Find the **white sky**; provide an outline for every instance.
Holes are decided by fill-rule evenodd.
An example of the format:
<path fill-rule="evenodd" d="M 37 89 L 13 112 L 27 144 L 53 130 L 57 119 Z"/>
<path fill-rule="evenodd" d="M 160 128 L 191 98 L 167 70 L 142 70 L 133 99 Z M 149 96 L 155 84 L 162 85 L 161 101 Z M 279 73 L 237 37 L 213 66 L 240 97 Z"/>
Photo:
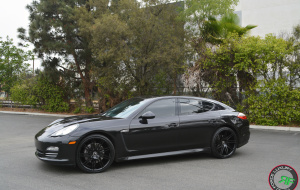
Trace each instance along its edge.
<path fill-rule="evenodd" d="M 300 20 L 300 0 L 240 0 L 240 4 L 235 8 L 242 11 L 242 25 L 244 26 L 250 24 L 259 25 L 250 33 L 253 35 L 259 35 L 263 36 L 267 33 L 277 33 L 281 31 L 287 30 L 291 30 L 294 25 L 299 24 Z M 17 28 L 22 27 L 28 30 L 29 20 L 29 13 L 27 9 L 26 10 L 26 5 L 31 4 L 32 0 L 1 0 L 0 13 L 0 38 L 5 39 L 7 35 L 14 40 L 16 46 L 20 40 L 17 37 Z M 35 62 L 35 68 L 40 67 L 40 61 L 36 59 Z M 252 6 L 252 10 L 248 8 Z M 269 5 L 265 7 L 264 4 Z M 31 50 L 33 47 L 31 45 Z"/>
<path fill-rule="evenodd" d="M 29 20 L 29 12 L 26 8 L 26 5 L 31 3 L 34 0 L 0 0 L 1 1 L 0 12 L 0 27 L 1 25 L 0 33 L 0 37 L 4 40 L 6 39 L 6 35 L 13 39 L 15 45 L 17 45 L 20 41 L 17 36 L 18 35 L 17 30 L 20 26 L 28 30 Z M 35 68 L 40 67 L 40 62 L 39 60 L 35 60 Z"/>

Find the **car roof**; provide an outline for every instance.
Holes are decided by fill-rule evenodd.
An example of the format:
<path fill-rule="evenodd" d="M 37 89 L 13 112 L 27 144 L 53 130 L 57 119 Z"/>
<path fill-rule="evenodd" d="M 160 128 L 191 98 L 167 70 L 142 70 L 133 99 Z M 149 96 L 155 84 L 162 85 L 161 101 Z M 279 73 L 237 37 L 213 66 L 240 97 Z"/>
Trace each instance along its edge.
<path fill-rule="evenodd" d="M 216 103 L 223 106 L 224 107 L 228 109 L 234 110 L 234 109 L 227 105 L 223 103 L 216 100 L 211 99 L 207 98 L 200 97 L 190 96 L 177 96 L 179 95 L 175 96 L 176 95 L 172 96 L 140 96 L 135 98 L 149 99 L 153 99 L 153 101 L 160 99 L 175 98 L 188 98 L 199 99 L 207 101 L 214 103 Z"/>

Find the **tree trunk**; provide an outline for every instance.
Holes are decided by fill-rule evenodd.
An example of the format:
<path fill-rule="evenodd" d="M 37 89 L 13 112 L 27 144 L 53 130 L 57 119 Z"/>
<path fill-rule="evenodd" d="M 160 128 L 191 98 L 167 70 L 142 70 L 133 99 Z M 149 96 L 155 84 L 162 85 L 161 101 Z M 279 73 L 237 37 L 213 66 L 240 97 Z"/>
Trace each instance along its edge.
<path fill-rule="evenodd" d="M 80 67 L 75 51 L 73 51 L 73 54 L 72 54 L 74 58 L 77 70 L 77 71 L 79 74 L 83 84 L 84 90 L 85 101 L 86 107 L 90 107 L 93 106 L 91 98 L 91 91 L 93 88 L 93 84 L 90 80 L 89 72 L 88 67 L 89 69 L 90 62 L 86 62 L 86 68 L 85 75 L 83 75 L 83 73 Z"/>
<path fill-rule="evenodd" d="M 173 82 L 173 95 L 176 95 L 177 91 L 177 84 L 176 86 L 177 79 L 176 81 L 177 77 L 177 75 L 175 71 Z"/>
<path fill-rule="evenodd" d="M 86 107 L 90 107 L 93 106 L 91 98 L 91 89 L 88 87 L 91 85 L 84 85 L 84 91 L 85 99 Z"/>

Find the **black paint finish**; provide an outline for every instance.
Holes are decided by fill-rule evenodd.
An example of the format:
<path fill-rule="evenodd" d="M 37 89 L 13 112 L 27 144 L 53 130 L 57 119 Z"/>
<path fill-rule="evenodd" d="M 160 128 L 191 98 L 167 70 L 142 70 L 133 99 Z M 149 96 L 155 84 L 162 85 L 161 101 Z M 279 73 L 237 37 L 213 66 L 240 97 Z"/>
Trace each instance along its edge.
<path fill-rule="evenodd" d="M 206 151 L 210 151 L 213 136 L 217 130 L 223 127 L 231 128 L 236 134 L 238 148 L 246 144 L 250 138 L 249 125 L 248 120 L 243 120 L 237 117 L 239 113 L 230 107 L 217 101 L 203 98 L 183 96 L 169 96 L 165 97 L 135 98 L 133 102 L 138 102 L 138 106 L 132 107 L 128 106 L 127 109 L 133 108 L 128 116 L 121 118 L 110 117 L 105 114 L 69 117 L 64 119 L 57 120 L 36 134 L 35 138 L 36 152 L 36 156 L 43 161 L 56 164 L 76 165 L 76 157 L 77 147 L 84 138 L 93 134 L 100 134 L 107 137 L 113 143 L 115 150 L 115 160 L 118 161 L 143 158 Z M 166 111 L 173 108 L 166 108 L 171 105 L 161 105 L 162 109 L 158 109 L 148 110 L 158 101 L 164 102 L 171 101 L 175 103 L 175 112 L 171 114 L 167 113 L 163 116 Z M 52 137 L 51 135 L 57 131 L 74 124 L 80 124 L 77 129 L 64 136 Z M 180 100 L 185 99 L 183 104 L 189 104 L 189 102 L 194 102 L 192 106 L 196 106 L 198 110 L 191 113 L 181 113 Z M 47 148 L 51 146 L 58 147 L 60 151 L 48 151 Z M 145 112 L 149 112 L 145 115 L 150 115 L 152 119 L 146 119 L 141 117 Z M 76 141 L 76 144 L 68 144 L 72 141 Z M 199 105 L 194 104 L 198 101 Z M 209 107 L 205 108 L 206 103 Z"/>

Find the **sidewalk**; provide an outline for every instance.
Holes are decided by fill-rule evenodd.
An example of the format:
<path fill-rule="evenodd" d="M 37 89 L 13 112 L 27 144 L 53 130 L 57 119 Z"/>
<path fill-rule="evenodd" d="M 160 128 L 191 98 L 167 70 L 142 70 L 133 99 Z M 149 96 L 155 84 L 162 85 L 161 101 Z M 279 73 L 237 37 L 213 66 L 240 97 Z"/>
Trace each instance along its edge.
<path fill-rule="evenodd" d="M 252 129 L 269 130 L 286 131 L 299 131 L 300 133 L 300 127 L 290 127 L 274 126 L 270 126 L 254 125 L 250 125 L 251 130 Z M 0 111 L 0 113 L 16 114 L 23 115 L 29 115 L 46 116 L 61 117 L 65 117 L 76 116 L 74 115 L 59 114 L 43 113 L 25 112 L 20 112 L 6 111 Z"/>

